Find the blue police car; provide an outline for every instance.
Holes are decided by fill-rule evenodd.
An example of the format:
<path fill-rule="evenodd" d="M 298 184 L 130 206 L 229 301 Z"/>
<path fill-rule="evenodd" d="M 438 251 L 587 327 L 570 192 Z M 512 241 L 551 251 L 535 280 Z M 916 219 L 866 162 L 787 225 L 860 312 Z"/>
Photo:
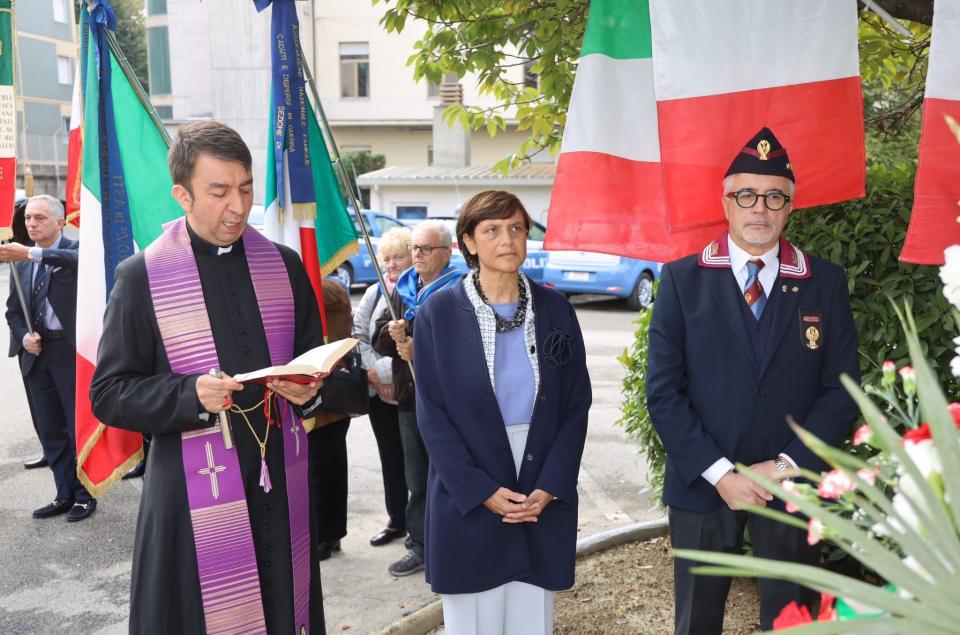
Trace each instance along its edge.
<path fill-rule="evenodd" d="M 358 237 L 359 251 L 339 266 L 336 272 L 337 278 L 349 289 L 356 284 L 368 285 L 377 282 L 377 277 L 373 262 L 373 257 L 369 252 L 363 239 L 360 226 L 356 215 L 351 212 L 354 222 Z M 379 241 L 379 237 L 392 228 L 403 228 L 408 226 L 394 217 L 378 212 L 367 210 L 361 210 L 373 245 L 375 249 Z"/>
<path fill-rule="evenodd" d="M 661 263 L 604 254 L 576 251 L 557 251 L 548 253 L 543 275 L 544 285 L 567 294 L 589 294 L 608 295 L 626 299 L 629 308 L 634 311 L 649 306 L 654 300 L 654 281 L 660 278 Z"/>

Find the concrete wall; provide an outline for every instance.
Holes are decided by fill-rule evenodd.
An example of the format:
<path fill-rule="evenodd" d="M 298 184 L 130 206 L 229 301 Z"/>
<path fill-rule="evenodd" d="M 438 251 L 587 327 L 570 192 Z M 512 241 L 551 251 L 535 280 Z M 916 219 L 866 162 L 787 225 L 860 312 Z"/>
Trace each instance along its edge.
<path fill-rule="evenodd" d="M 394 216 L 397 205 L 428 205 L 428 216 L 452 216 L 458 207 L 472 196 L 482 191 L 493 189 L 505 189 L 515 194 L 521 201 L 534 219 L 543 222 L 549 205 L 551 187 L 547 186 L 520 186 L 508 185 L 500 186 L 461 184 L 441 186 L 415 186 L 383 185 L 371 187 L 371 208 Z"/>

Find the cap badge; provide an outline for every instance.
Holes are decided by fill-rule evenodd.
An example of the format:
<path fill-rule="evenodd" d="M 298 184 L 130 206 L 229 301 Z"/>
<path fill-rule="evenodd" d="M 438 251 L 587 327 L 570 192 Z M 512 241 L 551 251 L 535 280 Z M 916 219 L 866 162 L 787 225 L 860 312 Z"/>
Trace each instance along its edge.
<path fill-rule="evenodd" d="M 811 326 L 807 328 L 805 333 L 807 341 L 807 347 L 812 350 L 816 350 L 819 346 L 820 332 L 815 326 Z"/>
<path fill-rule="evenodd" d="M 764 161 L 768 160 L 768 155 L 771 149 L 771 145 L 769 141 L 764 139 L 757 144 L 756 148 L 760 156 L 759 157 L 760 160 Z"/>

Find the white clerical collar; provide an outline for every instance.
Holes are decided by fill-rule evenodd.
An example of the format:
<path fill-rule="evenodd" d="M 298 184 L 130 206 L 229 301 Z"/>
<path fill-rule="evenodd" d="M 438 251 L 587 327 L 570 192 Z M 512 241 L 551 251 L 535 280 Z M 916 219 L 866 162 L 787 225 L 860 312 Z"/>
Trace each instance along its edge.
<path fill-rule="evenodd" d="M 775 271 L 779 269 L 779 240 L 770 250 L 759 256 L 755 256 L 740 248 L 732 239 L 728 234 L 727 238 L 730 263 L 732 271 L 736 274 L 746 267 L 747 261 L 759 258 L 764 262 L 764 268 Z"/>
<path fill-rule="evenodd" d="M 223 247 L 218 247 L 217 254 L 215 255 L 221 255 L 226 254 L 231 252 L 233 248 L 233 244 Z"/>

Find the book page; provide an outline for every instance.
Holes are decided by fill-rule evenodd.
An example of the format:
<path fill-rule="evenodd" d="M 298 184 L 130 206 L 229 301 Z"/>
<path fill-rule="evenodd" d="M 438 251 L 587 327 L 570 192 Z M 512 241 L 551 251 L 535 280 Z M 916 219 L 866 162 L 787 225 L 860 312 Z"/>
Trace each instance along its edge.
<path fill-rule="evenodd" d="M 324 377 L 328 375 L 336 364 L 351 350 L 360 342 L 353 338 L 346 338 L 310 350 L 292 360 L 287 364 L 280 366 L 275 366 L 246 373 L 237 374 L 234 378 L 239 383 L 253 382 L 271 377 L 278 377 L 294 375 L 300 375 L 314 377 Z"/>

